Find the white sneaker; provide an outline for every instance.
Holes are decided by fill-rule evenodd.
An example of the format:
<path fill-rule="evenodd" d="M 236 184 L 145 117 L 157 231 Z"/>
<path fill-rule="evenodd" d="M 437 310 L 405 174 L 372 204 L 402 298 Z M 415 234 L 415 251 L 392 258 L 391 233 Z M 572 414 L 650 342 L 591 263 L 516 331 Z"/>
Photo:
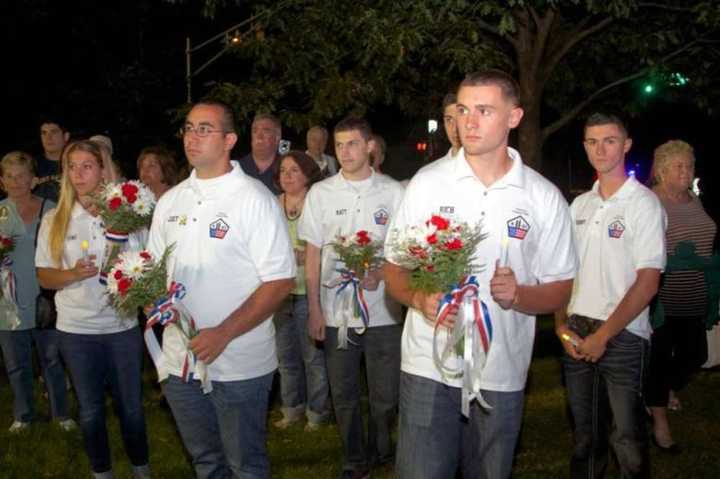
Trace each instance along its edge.
<path fill-rule="evenodd" d="M 72 419 L 68 418 L 69 419 L 60 420 L 58 423 L 59 427 L 64 431 L 68 432 L 76 430 L 78 427 L 76 422 Z"/>
<path fill-rule="evenodd" d="M 26 422 L 18 421 L 14 421 L 8 430 L 9 432 L 14 434 L 22 432 L 26 430 L 30 427 L 30 423 Z"/>
<path fill-rule="evenodd" d="M 283 418 L 273 423 L 274 427 L 275 427 L 282 430 L 286 429 L 293 424 L 298 423 L 300 419 L 292 420 L 286 417 Z"/>
<path fill-rule="evenodd" d="M 306 432 L 314 432 L 319 430 L 321 425 L 319 423 L 313 422 L 307 422 L 304 428 L 305 433 Z"/>

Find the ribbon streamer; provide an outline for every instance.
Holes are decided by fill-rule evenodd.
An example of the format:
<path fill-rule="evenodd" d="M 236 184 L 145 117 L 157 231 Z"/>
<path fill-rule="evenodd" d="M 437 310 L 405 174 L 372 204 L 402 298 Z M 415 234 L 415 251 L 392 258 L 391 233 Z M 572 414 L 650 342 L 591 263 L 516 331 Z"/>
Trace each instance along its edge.
<path fill-rule="evenodd" d="M 103 286 L 107 286 L 107 277 L 115 261 L 121 252 L 123 252 L 129 240 L 129 233 L 120 233 L 109 231 L 105 231 L 106 243 L 105 253 L 101 270 L 99 276 L 99 281 Z"/>
<path fill-rule="evenodd" d="M 471 275 L 465 278 L 450 292 L 445 295 L 438 309 L 433 340 L 433 359 L 444 380 L 462 378 L 462 392 L 461 411 L 464 416 L 469 417 L 470 403 L 476 399 L 483 408 L 492 409 L 482 396 L 480 389 L 480 382 L 492 341 L 492 324 L 487 305 L 479 299 L 479 287 L 476 277 Z M 448 320 L 450 312 L 457 308 L 461 308 L 461 312 L 446 336 L 447 340 L 441 352 L 439 346 L 440 334 Z M 461 356 L 462 363 L 460 367 L 454 368 L 447 365 L 448 358 Z M 456 350 L 462 344 L 461 354 Z"/>
<path fill-rule="evenodd" d="M 338 288 L 333 301 L 333 317 L 339 316 L 341 325 L 338 330 L 338 345 L 337 349 L 348 349 L 348 342 L 355 344 L 349 339 L 348 334 L 349 322 L 358 316 L 362 320 L 363 326 L 359 328 L 354 328 L 357 334 L 362 335 L 369 326 L 369 310 L 360 281 L 354 271 L 346 269 L 336 270 L 342 275 L 325 286 L 331 288 Z"/>
<path fill-rule="evenodd" d="M 182 333 L 186 341 L 186 352 L 182 368 L 182 378 L 185 382 L 189 382 L 192 375 L 199 379 L 204 393 L 212 392 L 212 385 L 208 375 L 207 365 L 196 357 L 190 348 L 188 343 L 197 330 L 194 319 L 182 302 L 182 298 L 186 295 L 186 287 L 180 283 L 172 282 L 169 289 L 167 296 L 156 301 L 147 321 L 144 333 L 144 337 L 150 356 L 159 371 L 164 365 L 165 361 L 164 354 L 152 330 L 154 324 L 159 324 L 164 327 L 174 324 Z"/>
<path fill-rule="evenodd" d="M 9 256 L 5 256 L 0 264 L 0 297 L 2 304 L 3 314 L 7 321 L 3 326 L 13 330 L 19 328 L 21 323 L 19 317 L 17 305 L 16 286 L 15 276 L 11 268 L 13 263 Z"/>

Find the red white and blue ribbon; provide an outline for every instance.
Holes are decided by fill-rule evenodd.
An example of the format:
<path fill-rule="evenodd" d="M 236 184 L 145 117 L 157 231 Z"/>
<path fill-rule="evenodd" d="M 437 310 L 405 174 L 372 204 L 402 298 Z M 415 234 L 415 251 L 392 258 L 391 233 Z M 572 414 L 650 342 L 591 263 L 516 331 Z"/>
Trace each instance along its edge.
<path fill-rule="evenodd" d="M 9 256 L 5 256 L 0 264 L 0 294 L 3 304 L 3 309 L 4 323 L 3 328 L 7 328 L 10 330 L 14 330 L 20 327 L 20 320 L 17 307 L 16 286 L 15 276 L 11 268 L 13 263 Z"/>
<path fill-rule="evenodd" d="M 158 324 L 166 328 L 172 324 L 179 329 L 188 343 L 197 328 L 194 319 L 182 302 L 182 300 L 186 294 L 186 288 L 180 283 L 172 282 L 167 296 L 156 301 L 145 326 L 144 337 L 150 355 L 157 369 L 161 370 L 164 365 L 164 354 L 152 330 L 153 326 Z M 204 393 L 212 392 L 212 384 L 208 377 L 207 367 L 204 362 L 197 359 L 187 343 L 186 346 L 186 352 L 182 368 L 182 378 L 185 382 L 189 382 L 192 376 L 200 381 Z"/>
<path fill-rule="evenodd" d="M 352 343 L 348 336 L 349 322 L 358 317 L 361 319 L 363 326 L 359 328 L 355 328 L 355 332 L 359 335 L 363 334 L 369 326 L 370 317 L 368 305 L 364 295 L 364 290 L 360 283 L 361 280 L 358 278 L 354 271 L 346 269 L 337 270 L 341 276 L 326 286 L 337 289 L 333 303 L 333 316 L 340 319 L 340 326 L 338 329 L 338 349 L 347 349 L 348 342 Z"/>
<path fill-rule="evenodd" d="M 481 406 L 487 409 L 492 408 L 483 398 L 480 389 L 480 381 L 492 342 L 493 330 L 491 318 L 487 306 L 479 297 L 479 286 L 476 277 L 472 275 L 466 277 L 450 292 L 445 295 L 438 308 L 433 339 L 433 361 L 445 380 L 462 378 L 462 392 L 461 413 L 468 418 L 471 401 L 477 399 Z M 449 358 L 459 358 L 461 362 L 460 368 L 447 365 Z M 447 326 L 451 313 L 457 309 L 457 314 L 453 326 Z M 442 350 L 439 345 L 440 337 L 444 332 L 446 341 Z"/>
<path fill-rule="evenodd" d="M 99 281 L 103 286 L 107 285 L 107 277 L 109 272 L 112 267 L 112 263 L 125 248 L 129 240 L 129 233 L 119 233 L 106 230 L 105 235 L 106 241 L 105 256 L 103 260 L 102 268 L 99 275 Z"/>

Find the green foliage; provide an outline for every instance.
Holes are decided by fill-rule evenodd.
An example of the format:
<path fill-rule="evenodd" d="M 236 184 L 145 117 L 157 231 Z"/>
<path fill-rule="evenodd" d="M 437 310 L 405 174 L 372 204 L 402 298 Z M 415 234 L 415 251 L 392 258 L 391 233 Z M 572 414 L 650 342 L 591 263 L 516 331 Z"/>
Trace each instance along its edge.
<path fill-rule="evenodd" d="M 166 249 L 160 259 L 151 263 L 140 279 L 133 280 L 125 295 L 120 294 L 112 295 L 112 304 L 115 310 L 123 317 L 133 317 L 137 315 L 138 310 L 143 308 L 166 296 L 168 291 L 167 284 L 168 279 L 167 268 L 167 261 L 174 247 L 174 243 Z"/>

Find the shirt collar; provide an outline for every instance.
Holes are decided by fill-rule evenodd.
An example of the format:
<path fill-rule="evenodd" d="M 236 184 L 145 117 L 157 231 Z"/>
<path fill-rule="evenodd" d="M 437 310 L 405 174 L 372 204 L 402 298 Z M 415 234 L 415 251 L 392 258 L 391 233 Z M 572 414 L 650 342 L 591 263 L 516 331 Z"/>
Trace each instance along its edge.
<path fill-rule="evenodd" d="M 71 211 L 71 217 L 72 219 L 76 219 L 83 216 L 89 217 L 93 216 L 82 206 L 80 202 L 76 200 Z"/>
<path fill-rule="evenodd" d="M 345 188 L 350 189 L 354 188 L 351 181 L 346 179 L 342 173 L 342 167 L 335 176 L 334 174 L 331 178 L 334 178 L 337 186 L 341 188 Z M 371 166 L 370 185 L 370 189 L 372 189 L 376 186 L 377 182 L 377 174 Z"/>
<path fill-rule="evenodd" d="M 525 184 L 524 179 L 523 163 L 519 152 L 511 147 L 507 147 L 507 153 L 512 162 L 510 170 L 501 178 L 491 185 L 492 188 L 501 188 L 507 186 L 515 186 L 523 188 Z M 472 178 L 477 178 L 465 157 L 465 153 L 464 148 L 461 148 L 456 156 L 451 158 L 457 179 Z"/>
<path fill-rule="evenodd" d="M 621 187 L 609 198 L 605 201 L 621 200 L 630 197 L 640 184 L 637 180 L 634 175 L 629 175 Z M 599 180 L 596 180 L 593 185 L 592 191 L 596 196 L 602 200 L 599 190 Z"/>
<path fill-rule="evenodd" d="M 237 161 L 230 161 L 231 167 L 230 171 L 217 177 L 209 179 L 198 179 L 197 174 L 194 168 L 189 176 L 188 185 L 194 192 L 200 196 L 207 197 L 213 196 L 215 193 L 219 193 L 223 191 L 227 185 L 231 184 L 234 179 L 242 176 L 246 176 L 242 169 Z"/>

